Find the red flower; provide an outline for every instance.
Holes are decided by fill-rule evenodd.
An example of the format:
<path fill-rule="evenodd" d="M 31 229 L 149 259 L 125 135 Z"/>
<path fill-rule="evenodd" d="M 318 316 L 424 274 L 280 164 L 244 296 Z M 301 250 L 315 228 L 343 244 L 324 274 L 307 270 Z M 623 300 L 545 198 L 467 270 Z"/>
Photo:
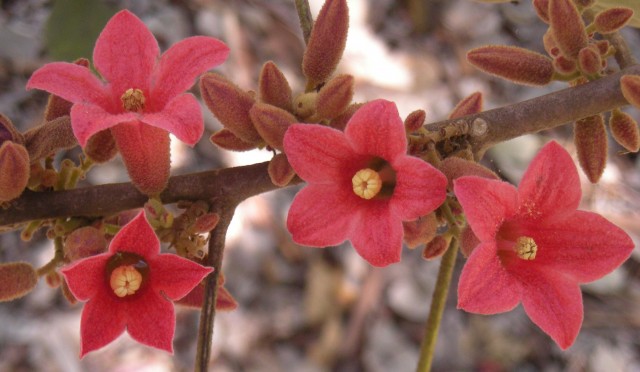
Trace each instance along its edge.
<path fill-rule="evenodd" d="M 169 174 L 169 132 L 185 143 L 193 146 L 203 134 L 203 119 L 199 104 L 193 95 L 183 92 L 191 87 L 200 74 L 224 62 L 229 51 L 225 44 L 214 38 L 199 36 L 188 38 L 174 45 L 159 57 L 159 47 L 154 37 L 141 20 L 128 11 L 123 10 L 111 18 L 97 40 L 93 55 L 94 66 L 106 82 L 92 74 L 88 68 L 70 63 L 56 62 L 45 65 L 33 74 L 27 84 L 27 89 L 35 88 L 44 90 L 72 102 L 71 117 L 73 131 L 81 146 L 85 147 L 89 138 L 100 131 L 110 129 L 132 180 L 140 190 L 148 194 L 158 193 L 165 187 Z"/>
<path fill-rule="evenodd" d="M 168 351 L 173 352 L 172 342 L 175 326 L 174 304 L 170 300 L 177 300 L 187 295 L 205 276 L 214 270 L 173 254 L 160 254 L 160 243 L 145 217 L 144 212 L 140 212 L 131 222 L 124 226 L 111 242 L 108 252 L 78 261 L 61 270 L 73 295 L 81 301 L 88 301 L 83 309 L 81 323 L 81 357 L 110 343 L 126 330 L 137 341 L 143 344 Z"/>
<path fill-rule="evenodd" d="M 458 307 L 469 312 L 484 314 L 493 314 L 513 310 L 521 301 L 528 316 L 564 350 L 572 345 L 580 329 L 583 317 L 582 297 L 579 284 L 596 280 L 617 268 L 629 257 L 634 246 L 629 235 L 596 213 L 576 210 L 582 197 L 577 170 L 568 153 L 554 141 L 543 148 L 530 165 L 517 189 L 508 183 L 477 177 L 462 177 L 455 181 L 454 190 L 465 212 L 467 220 L 480 243 L 472 252 L 462 271 L 458 289 Z"/>
<path fill-rule="evenodd" d="M 360 255 L 373 266 L 385 266 L 400 260 L 403 232 L 402 221 L 415 219 L 435 210 L 445 199 L 447 181 L 443 174 L 427 163 L 415 157 L 407 155 L 407 142 L 403 123 L 393 102 L 377 100 L 365 104 L 353 115 L 343 132 L 325 126 L 312 124 L 294 124 L 287 131 L 284 138 L 284 148 L 290 163 L 300 177 L 309 184 L 297 194 L 289 211 L 287 225 L 295 241 L 300 244 L 318 247 L 337 245 L 349 239 Z"/>

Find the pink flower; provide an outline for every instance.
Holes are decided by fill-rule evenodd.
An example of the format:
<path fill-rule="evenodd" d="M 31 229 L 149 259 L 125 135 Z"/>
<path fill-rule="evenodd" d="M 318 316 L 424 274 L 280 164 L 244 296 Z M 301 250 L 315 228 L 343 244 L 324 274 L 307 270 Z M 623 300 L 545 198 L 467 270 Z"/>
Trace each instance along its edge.
<path fill-rule="evenodd" d="M 126 329 L 133 339 L 143 344 L 173 353 L 172 341 L 175 327 L 174 301 L 183 298 L 205 277 L 214 270 L 173 254 L 160 254 L 160 243 L 145 217 L 144 212 L 140 212 L 131 222 L 124 226 L 111 242 L 108 252 L 78 261 L 61 270 L 73 295 L 81 301 L 87 301 L 82 312 L 81 327 L 81 357 L 90 352 L 106 345 L 118 337 Z"/>
<path fill-rule="evenodd" d="M 400 260 L 403 232 L 402 221 L 415 219 L 435 210 L 445 200 L 447 180 L 444 175 L 427 163 L 415 157 L 407 155 L 407 140 L 403 124 L 394 103 L 382 100 L 376 100 L 363 105 L 352 117 L 343 132 L 325 126 L 312 124 L 294 124 L 287 131 L 284 138 L 284 148 L 290 163 L 300 177 L 308 183 L 296 196 L 289 211 L 287 225 L 295 241 L 300 244 L 318 247 L 337 245 L 348 239 L 360 255 L 373 266 L 385 266 Z"/>
<path fill-rule="evenodd" d="M 472 252 L 462 271 L 458 289 L 458 307 L 469 312 L 484 314 L 493 314 L 513 310 L 521 301 L 528 316 L 564 350 L 572 345 L 580 329 L 583 318 L 582 296 L 579 284 L 596 280 L 617 268 L 629 257 L 634 245 L 629 235 L 596 213 L 576 210 L 582 197 L 577 170 L 568 153 L 554 141 L 543 148 L 530 165 L 517 189 L 508 183 L 477 177 L 461 177 L 454 182 L 454 190 L 465 212 L 467 220 L 480 243 Z"/>
<path fill-rule="evenodd" d="M 192 86 L 196 78 L 205 71 L 218 65 L 226 59 L 229 51 L 225 44 L 214 38 L 199 36 L 188 38 L 174 45 L 160 56 L 157 41 L 141 20 L 127 10 L 123 10 L 111 18 L 97 40 L 93 55 L 93 61 L 96 69 L 105 81 L 93 75 L 88 68 L 70 63 L 62 62 L 49 63 L 36 71 L 27 83 L 27 89 L 42 89 L 72 102 L 71 117 L 73 131 L 81 146 L 85 147 L 89 138 L 100 131 L 110 129 L 132 180 L 140 190 L 148 194 L 159 193 L 165 186 L 169 176 L 169 133 L 173 133 L 180 140 L 193 146 L 203 134 L 203 119 L 199 104 L 193 95 L 183 92 Z"/>

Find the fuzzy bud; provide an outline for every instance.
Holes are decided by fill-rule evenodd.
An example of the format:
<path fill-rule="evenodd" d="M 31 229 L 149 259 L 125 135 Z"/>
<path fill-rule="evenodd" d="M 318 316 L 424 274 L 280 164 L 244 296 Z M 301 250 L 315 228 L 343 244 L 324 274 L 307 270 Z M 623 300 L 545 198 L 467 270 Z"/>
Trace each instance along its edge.
<path fill-rule="evenodd" d="M 441 235 L 438 235 L 431 241 L 426 245 L 422 253 L 422 257 L 427 261 L 435 259 L 441 256 L 445 253 L 448 248 L 451 241 L 451 237 L 446 238 Z"/>
<path fill-rule="evenodd" d="M 14 262 L 10 263 L 0 264 L 0 287 L 0 302 L 10 301 L 24 296 L 34 289 L 38 280 L 38 276 L 36 271 L 31 264 L 24 262 Z"/>
<path fill-rule="evenodd" d="M 14 142 L 20 144 L 24 144 L 24 137 L 17 129 L 13 124 L 10 119 L 0 113 L 0 145 L 6 141 Z"/>
<path fill-rule="evenodd" d="M 65 149 L 70 149 L 78 145 L 77 140 L 73 132 L 69 116 L 63 116 L 33 128 L 24 133 L 24 142 L 30 156 L 31 162 L 35 162 L 44 158 L 58 151 Z"/>
<path fill-rule="evenodd" d="M 526 85 L 545 85 L 551 82 L 554 70 L 551 59 L 541 54 L 520 47 L 491 45 L 477 48 L 472 50 L 467 53 L 467 58 L 470 63 L 484 72 L 518 83 Z"/>
<path fill-rule="evenodd" d="M 274 185 L 281 187 L 287 186 L 292 179 L 293 179 L 296 174 L 294 170 L 288 161 L 287 156 L 283 153 L 279 153 L 274 156 L 269 163 L 268 168 L 268 173 Z"/>
<path fill-rule="evenodd" d="M 597 32 L 601 34 L 606 34 L 616 32 L 627 24 L 635 12 L 631 9 L 623 7 L 616 7 L 604 10 L 596 15 L 593 24 Z"/>
<path fill-rule="evenodd" d="M 56 119 L 63 116 L 69 116 L 71 108 L 74 104 L 58 96 L 51 94 L 49 97 L 45 111 L 44 118 L 46 122 Z M 84 58 L 80 58 L 73 62 L 74 64 L 88 68 L 89 66 L 89 61 Z"/>
<path fill-rule="evenodd" d="M 588 38 L 586 30 L 580 14 L 573 0 L 549 0 L 549 22 L 553 37 L 558 47 L 565 56 L 572 59 L 576 59 L 580 50 L 588 45 Z"/>
<path fill-rule="evenodd" d="M 606 165 L 608 144 L 607 143 L 607 135 L 603 117 L 599 114 L 576 121 L 574 125 L 574 142 L 577 149 L 578 160 L 580 165 L 590 182 L 597 183 L 604 171 Z"/>
<path fill-rule="evenodd" d="M 460 250 L 464 257 L 469 257 L 474 249 L 480 244 L 480 241 L 473 232 L 469 226 L 466 226 L 462 231 L 460 237 Z"/>
<path fill-rule="evenodd" d="M 635 107 L 640 108 L 640 75 L 625 75 L 621 77 L 620 82 L 621 88 L 623 95 L 627 101 Z"/>
<path fill-rule="evenodd" d="M 239 138 L 230 130 L 226 128 L 224 128 L 219 131 L 215 133 L 210 137 L 210 141 L 214 144 L 224 149 L 232 151 L 248 151 L 256 148 L 256 144 L 249 143 Z"/>
<path fill-rule="evenodd" d="M 408 115 L 404 121 L 404 125 L 406 133 L 410 133 L 418 131 L 424 124 L 426 116 L 426 112 L 423 110 L 415 110 Z"/>
<path fill-rule="evenodd" d="M 448 157 L 441 162 L 438 168 L 447 178 L 449 188 L 453 190 L 453 181 L 458 178 L 464 176 L 476 176 L 491 179 L 500 179 L 494 172 L 478 163 L 458 157 Z"/>
<path fill-rule="evenodd" d="M 354 78 L 350 75 L 338 75 L 332 79 L 325 85 L 323 86 L 318 94 L 316 101 L 316 113 L 319 118 L 326 119 L 332 119 L 338 116 L 344 112 L 350 104 L 354 93 Z"/>
<path fill-rule="evenodd" d="M 429 243 L 436 235 L 438 224 L 435 213 L 431 213 L 412 221 L 403 221 L 404 239 L 405 243 L 410 249 L 414 249 L 420 245 Z"/>
<path fill-rule="evenodd" d="M 364 103 L 355 103 L 348 106 L 346 110 L 340 115 L 329 122 L 329 126 L 340 131 L 344 131 L 346 125 L 353 115 Z"/>
<path fill-rule="evenodd" d="M 85 226 L 75 230 L 69 234 L 65 240 L 64 249 L 65 258 L 70 262 L 89 257 L 106 252 L 107 242 L 103 234 L 97 228 L 90 226 Z"/>
<path fill-rule="evenodd" d="M 55 271 L 50 271 L 52 272 L 48 272 L 45 276 L 45 281 L 47 285 L 51 288 L 58 288 L 62 283 L 62 277 L 59 273 Z"/>
<path fill-rule="evenodd" d="M 599 52 L 596 46 L 591 47 L 586 47 L 581 49 L 578 55 L 578 65 L 582 73 L 586 75 L 596 75 L 601 71 L 602 67 L 602 60 Z"/>
<path fill-rule="evenodd" d="M 209 109 L 221 123 L 224 127 L 228 129 L 241 139 L 246 142 L 255 144 L 260 142 L 260 136 L 254 127 L 249 116 L 249 111 L 254 104 L 255 100 L 252 95 L 242 90 L 234 84 L 218 74 L 212 73 L 207 73 L 200 79 L 200 88 L 203 99 Z"/>
<path fill-rule="evenodd" d="M 207 213 L 197 218 L 194 227 L 196 233 L 207 233 L 213 230 L 217 225 L 221 217 L 216 213 Z"/>
<path fill-rule="evenodd" d="M 250 110 L 249 114 L 254 126 L 264 141 L 272 147 L 283 152 L 283 139 L 285 133 L 291 124 L 297 122 L 297 119 L 290 113 L 280 108 L 264 103 L 257 102 Z"/>
<path fill-rule="evenodd" d="M 483 98 L 481 92 L 475 92 L 470 95 L 462 100 L 457 104 L 449 115 L 449 119 L 454 119 L 465 116 L 478 113 L 482 111 L 483 103 Z"/>
<path fill-rule="evenodd" d="M 618 109 L 612 111 L 609 121 L 609 127 L 612 135 L 616 142 L 630 152 L 637 152 L 640 148 L 640 133 L 637 122 L 629 115 Z"/>
<path fill-rule="evenodd" d="M 287 111 L 292 111 L 292 91 L 290 86 L 284 75 L 272 61 L 268 61 L 263 65 L 259 79 L 259 88 L 260 98 L 262 102 L 275 106 Z"/>
<path fill-rule="evenodd" d="M 294 100 L 293 105 L 293 109 L 296 116 L 302 119 L 308 118 L 314 114 L 316 110 L 316 102 L 318 93 L 314 92 L 299 94 Z"/>
<path fill-rule="evenodd" d="M 114 138 L 109 129 L 103 130 L 96 133 L 88 139 L 87 143 L 84 149 L 85 154 L 96 163 L 103 163 L 109 161 L 117 154 L 118 150 Z"/>
<path fill-rule="evenodd" d="M 302 68 L 304 75 L 307 77 L 310 87 L 314 87 L 326 81 L 336 68 L 342 56 L 346 43 L 349 21 L 349 14 L 346 0 L 326 0 L 319 13 L 310 35 L 306 50 L 303 57 Z"/>
<path fill-rule="evenodd" d="M 548 54 L 548 55 L 552 57 L 556 57 L 560 55 L 560 50 L 557 45 L 557 44 L 553 38 L 553 34 L 551 31 L 551 29 L 547 29 L 547 30 L 543 36 L 543 45 L 545 50 Z"/>
<path fill-rule="evenodd" d="M 19 144 L 9 141 L 4 141 L 0 147 L 0 202 L 6 202 L 14 199 L 20 196 L 27 185 L 30 174 L 30 162 L 29 155 L 25 147 Z"/>
<path fill-rule="evenodd" d="M 575 61 L 566 57 L 562 55 L 558 55 L 553 61 L 554 69 L 558 72 L 562 74 L 568 75 L 573 73 L 577 71 L 578 65 Z"/>
<path fill-rule="evenodd" d="M 610 42 L 607 40 L 599 40 L 594 44 L 597 48 L 600 55 L 603 56 L 610 53 L 610 51 L 612 48 Z"/>
<path fill-rule="evenodd" d="M 549 8 L 549 0 L 533 0 L 533 5 L 536 12 L 539 18 L 544 22 L 548 24 L 549 22 L 548 10 Z"/>

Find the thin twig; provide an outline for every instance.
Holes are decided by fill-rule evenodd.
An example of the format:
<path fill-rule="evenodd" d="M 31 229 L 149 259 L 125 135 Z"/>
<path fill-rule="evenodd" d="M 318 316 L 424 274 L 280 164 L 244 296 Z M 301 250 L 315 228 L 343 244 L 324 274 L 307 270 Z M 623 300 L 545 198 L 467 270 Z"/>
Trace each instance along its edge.
<path fill-rule="evenodd" d="M 313 20 L 310 9 L 309 5 L 308 0 L 295 0 L 295 5 L 303 34 L 305 44 L 307 44 L 313 27 Z"/>

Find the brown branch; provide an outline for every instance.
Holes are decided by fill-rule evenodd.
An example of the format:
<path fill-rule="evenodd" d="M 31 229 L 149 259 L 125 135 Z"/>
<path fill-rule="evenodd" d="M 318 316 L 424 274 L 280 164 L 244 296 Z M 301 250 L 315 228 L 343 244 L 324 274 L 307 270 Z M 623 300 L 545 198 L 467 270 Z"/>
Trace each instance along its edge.
<path fill-rule="evenodd" d="M 307 44 L 313 27 L 313 20 L 310 9 L 309 5 L 308 0 L 295 0 L 295 5 L 303 34 L 305 44 Z"/>

